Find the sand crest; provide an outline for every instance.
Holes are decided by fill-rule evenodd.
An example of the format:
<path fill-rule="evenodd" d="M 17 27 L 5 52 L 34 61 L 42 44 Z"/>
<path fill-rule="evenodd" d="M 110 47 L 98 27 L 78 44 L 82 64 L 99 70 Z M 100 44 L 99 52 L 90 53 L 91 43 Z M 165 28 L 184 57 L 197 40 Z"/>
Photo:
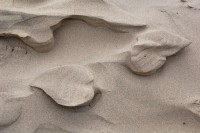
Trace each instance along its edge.
<path fill-rule="evenodd" d="M 129 28 L 134 27 L 143 27 L 146 25 L 141 21 L 139 21 L 116 6 L 108 2 L 101 0 L 87 0 L 83 2 L 75 0 L 77 1 L 61 1 L 62 5 L 58 10 L 51 7 L 53 3 L 47 3 L 43 6 L 45 7 L 35 8 L 32 10 L 24 10 L 20 8 L 10 9 L 5 9 L 0 11 L 0 19 L 1 17 L 0 24 L 1 22 L 0 29 L 0 36 L 16 36 L 21 38 L 25 43 L 33 48 L 39 52 L 44 52 L 50 50 L 54 45 L 54 40 L 53 31 L 60 26 L 62 20 L 67 19 L 72 19 L 70 18 L 86 21 L 86 22 L 96 26 L 102 25 L 119 32 L 125 32 L 127 27 Z M 54 14 L 53 14 L 54 10 L 63 13 L 55 16 Z M 42 13 L 39 9 L 43 8 Z M 65 5 L 67 6 L 67 10 L 65 9 Z M 91 10 L 96 10 L 92 13 Z"/>

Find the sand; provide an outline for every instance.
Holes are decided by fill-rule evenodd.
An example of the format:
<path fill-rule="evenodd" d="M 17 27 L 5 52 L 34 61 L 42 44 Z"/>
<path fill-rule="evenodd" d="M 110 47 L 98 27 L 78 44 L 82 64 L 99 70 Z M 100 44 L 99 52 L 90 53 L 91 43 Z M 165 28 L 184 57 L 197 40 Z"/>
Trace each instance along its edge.
<path fill-rule="evenodd" d="M 199 24 L 200 18 L 199 1 L 197 0 L 93 0 L 0 0 L 0 112 L 0 133 L 199 133 L 200 129 L 200 99 L 199 80 L 200 52 L 199 37 L 200 33 Z"/>

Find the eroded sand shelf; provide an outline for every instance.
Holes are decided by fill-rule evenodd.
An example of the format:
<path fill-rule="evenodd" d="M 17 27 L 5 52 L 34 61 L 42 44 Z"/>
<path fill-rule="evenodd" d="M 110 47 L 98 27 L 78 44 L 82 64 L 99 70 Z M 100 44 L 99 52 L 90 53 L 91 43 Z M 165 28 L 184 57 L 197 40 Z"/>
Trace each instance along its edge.
<path fill-rule="evenodd" d="M 197 133 L 200 129 L 199 124 L 200 120 L 199 83 L 200 48 L 198 44 L 200 31 L 199 27 L 200 15 L 198 10 L 198 1 L 192 0 L 181 1 L 179 0 L 154 0 L 150 2 L 147 0 L 136 1 L 138 0 L 83 0 L 18 0 L 8 1 L 0 0 L 0 111 L 0 133 L 121 133 L 151 133 L 158 132 L 163 133 L 167 132 L 172 133 Z"/>
<path fill-rule="evenodd" d="M 10 8 L 0 11 L 1 24 L 0 31 L 0 35 L 5 36 L 16 36 L 20 37 L 23 41 L 36 50 L 40 52 L 48 51 L 52 48 L 54 44 L 54 40 L 53 31 L 54 29 L 58 28 L 62 20 L 67 19 L 72 19 L 70 18 L 76 19 L 83 20 L 93 25 L 103 25 L 114 30 L 121 32 L 125 32 L 125 27 L 142 27 L 146 25 L 144 24 L 133 17 L 116 6 L 105 1 L 101 0 L 89 0 L 83 1 L 79 0 L 75 0 L 66 1 L 64 0 L 59 2 L 59 6 L 58 7 L 57 2 L 53 2 L 47 1 L 46 4 L 41 7 L 33 8 L 32 10 L 28 9 L 14 8 Z M 54 6 L 55 3 L 55 8 Z"/>

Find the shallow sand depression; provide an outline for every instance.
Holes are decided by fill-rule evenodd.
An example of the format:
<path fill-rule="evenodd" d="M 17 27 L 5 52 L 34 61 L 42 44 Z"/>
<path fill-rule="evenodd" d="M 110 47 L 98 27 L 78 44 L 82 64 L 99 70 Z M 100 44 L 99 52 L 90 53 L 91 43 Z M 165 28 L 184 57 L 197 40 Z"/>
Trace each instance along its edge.
<path fill-rule="evenodd" d="M 0 111 L 0 133 L 122 133 L 198 133 L 200 130 L 199 121 L 200 123 L 200 89 L 199 74 L 200 58 L 199 49 L 200 51 L 199 38 L 200 32 L 199 23 L 200 19 L 199 2 L 195 0 L 139 0 L 62 0 L 58 1 L 54 0 L 0 0 Z"/>

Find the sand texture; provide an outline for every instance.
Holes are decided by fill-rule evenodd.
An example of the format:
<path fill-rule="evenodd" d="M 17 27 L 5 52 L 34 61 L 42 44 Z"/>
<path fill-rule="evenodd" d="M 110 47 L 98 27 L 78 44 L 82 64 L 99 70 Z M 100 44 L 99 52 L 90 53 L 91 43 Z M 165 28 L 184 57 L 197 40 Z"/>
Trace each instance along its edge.
<path fill-rule="evenodd" d="M 1 92 L 0 95 L 0 108 L 1 106 L 0 111 L 0 126 L 1 128 L 4 127 L 8 126 L 15 122 L 20 116 L 22 112 L 22 106 L 21 101 L 20 99 L 24 97 L 23 95 L 19 94 L 18 95 L 13 93 L 3 92 Z"/>
<path fill-rule="evenodd" d="M 200 74 L 200 53 L 200 30 L 199 26 L 200 18 L 200 11 L 199 0 L 0 0 L 0 118 L 0 133 L 200 133 Z"/>
<path fill-rule="evenodd" d="M 146 33 L 145 34 L 138 37 L 138 41 L 133 47 L 131 53 L 130 66 L 129 64 L 130 69 L 139 74 L 144 75 L 150 74 L 154 72 L 166 63 L 166 57 L 170 56 L 178 52 L 183 48 L 187 46 L 191 43 L 190 41 L 182 37 L 168 33 L 164 31 L 152 31 L 148 33 Z"/>
<path fill-rule="evenodd" d="M 191 8 L 195 10 L 200 10 L 200 1 L 198 0 L 189 0 L 185 1 L 188 8 Z"/>
<path fill-rule="evenodd" d="M 71 65 L 72 66 L 67 66 L 59 68 L 56 68 L 45 73 L 40 76 L 34 80 L 31 84 L 31 86 L 35 87 L 40 88 L 46 92 L 49 96 L 55 100 L 58 104 L 69 107 L 74 107 L 84 105 L 90 102 L 93 98 L 95 94 L 95 90 L 93 87 L 93 82 L 94 78 L 92 72 L 83 66 Z"/>
<path fill-rule="evenodd" d="M 0 19 L 1 17 L 0 24 L 1 22 L 0 31 L 0 36 L 16 36 L 20 37 L 23 41 L 36 50 L 40 52 L 48 51 L 53 47 L 54 41 L 53 30 L 59 27 L 63 19 L 71 19 L 71 18 L 83 20 L 87 22 L 97 26 L 102 24 L 112 29 L 125 32 L 127 30 L 119 27 L 135 27 L 146 26 L 144 24 L 128 14 L 124 12 L 119 8 L 102 0 L 89 0 L 83 1 L 79 0 L 73 1 L 75 0 L 63 0 L 59 2 L 58 8 L 56 2 L 47 1 L 44 7 L 37 7 L 32 10 L 24 10 L 15 8 L 0 10 Z M 23 8 L 26 4 L 19 2 Z M 53 14 L 54 12 L 58 12 L 57 14 Z M 17 0 L 14 4 L 18 3 Z M 56 4 L 56 7 L 53 5 Z"/>
<path fill-rule="evenodd" d="M 50 124 L 42 124 L 36 129 L 35 133 L 73 133 L 69 131 L 67 131 L 54 125 Z"/>

